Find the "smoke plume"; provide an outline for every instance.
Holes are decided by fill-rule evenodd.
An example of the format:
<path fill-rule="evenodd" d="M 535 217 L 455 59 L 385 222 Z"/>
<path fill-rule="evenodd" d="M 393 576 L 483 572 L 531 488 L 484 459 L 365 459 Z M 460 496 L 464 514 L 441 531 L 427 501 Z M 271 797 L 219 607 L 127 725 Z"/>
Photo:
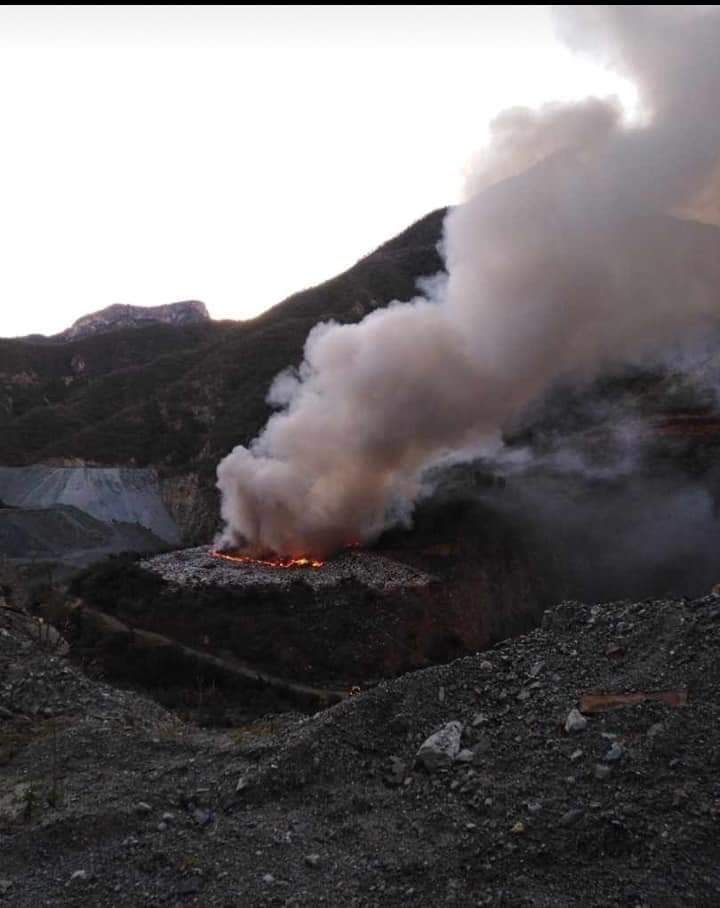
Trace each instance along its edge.
<path fill-rule="evenodd" d="M 276 378 L 268 399 L 279 408 L 249 447 L 237 446 L 218 466 L 226 542 L 287 555 L 327 553 L 349 542 L 371 538 L 383 528 L 394 505 L 415 500 L 423 468 L 451 452 L 498 438 L 504 426 L 559 379 L 578 374 L 586 377 L 612 363 L 663 346 L 717 313 L 720 258 L 714 229 L 677 218 L 700 213 L 705 220 L 717 220 L 720 198 L 720 15 L 717 8 L 614 7 L 563 8 L 558 15 L 561 35 L 577 52 L 588 54 L 635 81 L 641 104 L 640 118 L 629 124 L 614 99 L 550 105 L 538 111 L 514 109 L 501 114 L 493 125 L 491 142 L 468 178 L 467 201 L 447 215 L 444 242 L 448 279 L 434 285 L 437 293 L 375 311 L 357 325 L 319 324 L 307 336 L 303 365 Z"/>

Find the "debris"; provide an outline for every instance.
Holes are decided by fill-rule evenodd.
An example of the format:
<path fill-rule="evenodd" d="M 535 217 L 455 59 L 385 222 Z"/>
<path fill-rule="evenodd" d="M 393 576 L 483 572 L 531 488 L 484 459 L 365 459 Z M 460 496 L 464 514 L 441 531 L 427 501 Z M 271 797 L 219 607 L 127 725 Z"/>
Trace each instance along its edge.
<path fill-rule="evenodd" d="M 654 701 L 661 702 L 673 707 L 686 706 L 688 694 L 687 688 L 677 690 L 646 692 L 640 691 L 614 694 L 610 693 L 582 693 L 580 700 L 580 708 L 582 712 L 587 713 L 601 712 L 629 705 L 634 705 L 646 701 Z"/>

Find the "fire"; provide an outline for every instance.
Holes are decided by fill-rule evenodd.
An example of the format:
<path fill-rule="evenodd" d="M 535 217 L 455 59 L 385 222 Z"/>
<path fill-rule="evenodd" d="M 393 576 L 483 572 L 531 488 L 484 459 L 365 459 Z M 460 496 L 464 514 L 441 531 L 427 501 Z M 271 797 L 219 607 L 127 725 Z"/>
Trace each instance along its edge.
<path fill-rule="evenodd" d="M 297 558 L 287 557 L 263 558 L 255 557 L 229 552 L 224 552 L 217 550 L 212 550 L 210 554 L 214 557 L 221 558 L 236 563 L 243 563 L 260 565 L 268 567 L 289 569 L 290 568 L 309 568 L 314 569 L 321 568 L 325 563 L 324 561 L 302 556 Z"/>

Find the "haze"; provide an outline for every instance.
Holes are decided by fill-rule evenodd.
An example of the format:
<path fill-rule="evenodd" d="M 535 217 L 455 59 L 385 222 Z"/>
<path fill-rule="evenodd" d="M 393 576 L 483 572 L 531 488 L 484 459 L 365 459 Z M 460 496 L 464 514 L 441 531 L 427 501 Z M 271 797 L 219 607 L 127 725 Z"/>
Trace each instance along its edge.
<path fill-rule="evenodd" d="M 571 54 L 555 37 L 547 7 L 138 7 L 0 7 L 0 117 L 4 135 L 0 148 L 0 336 L 58 332 L 82 315 L 116 302 L 152 305 L 192 298 L 204 300 L 214 318 L 248 319 L 296 291 L 332 276 L 427 212 L 461 199 L 465 166 L 485 140 L 489 119 L 506 106 L 618 94 L 628 104 L 633 92 L 619 78 Z"/>

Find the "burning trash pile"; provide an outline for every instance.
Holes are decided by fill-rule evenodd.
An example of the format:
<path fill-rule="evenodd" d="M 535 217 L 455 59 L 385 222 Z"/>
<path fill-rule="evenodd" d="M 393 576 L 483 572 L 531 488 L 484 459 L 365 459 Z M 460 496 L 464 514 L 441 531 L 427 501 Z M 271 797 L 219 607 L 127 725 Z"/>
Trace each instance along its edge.
<path fill-rule="evenodd" d="M 224 659 L 229 657 L 255 669 L 294 682 L 335 689 L 346 689 L 427 664 L 438 645 L 449 636 L 458 619 L 451 609 L 444 608 L 444 586 L 432 575 L 378 553 L 356 549 L 345 550 L 321 564 L 253 559 L 242 553 L 220 552 L 206 546 L 154 556 L 140 563 L 139 570 L 149 575 L 143 601 L 135 600 L 133 620 L 145 630 L 170 636 L 191 647 L 202 641 L 203 650 Z M 428 629 L 419 635 L 418 627 Z"/>
<path fill-rule="evenodd" d="M 378 592 L 409 588 L 421 588 L 429 586 L 433 580 L 432 576 L 388 557 L 364 550 L 348 549 L 326 561 L 307 558 L 255 558 L 233 551 L 222 551 L 206 546 L 155 556 L 142 562 L 143 568 L 161 576 L 166 581 L 185 586 L 241 587 L 262 586 L 287 587 L 299 579 L 314 589 L 329 588 L 350 581 Z"/>

